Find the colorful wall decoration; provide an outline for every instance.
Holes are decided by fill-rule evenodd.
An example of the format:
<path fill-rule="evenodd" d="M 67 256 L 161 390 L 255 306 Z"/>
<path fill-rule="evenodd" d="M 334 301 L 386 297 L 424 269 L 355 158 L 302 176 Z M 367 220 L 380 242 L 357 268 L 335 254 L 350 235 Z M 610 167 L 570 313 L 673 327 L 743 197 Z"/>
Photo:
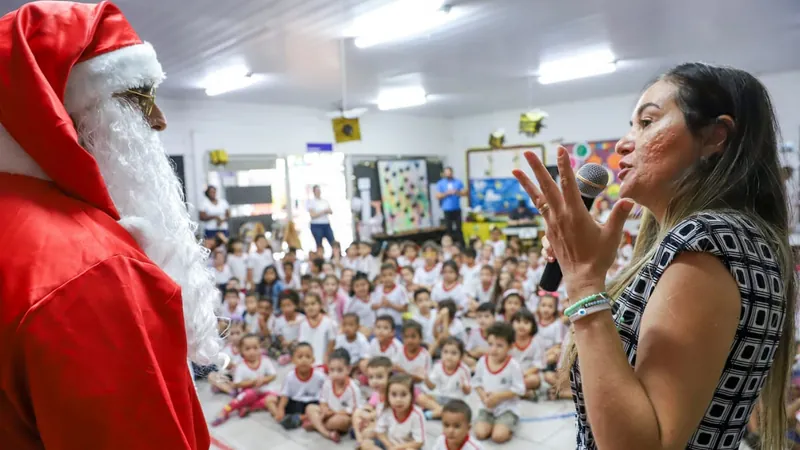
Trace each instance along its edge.
<path fill-rule="evenodd" d="M 471 208 L 479 208 L 482 212 L 497 214 L 507 214 L 518 205 L 519 200 L 526 200 L 530 209 L 534 205 L 513 175 L 511 170 L 520 169 L 526 172 L 531 178 L 536 180 L 522 154 L 526 151 L 533 151 L 539 158 L 544 159 L 544 146 L 536 144 L 531 145 L 502 147 L 495 149 L 471 149 L 467 151 L 467 174 L 469 189 L 469 203 Z"/>
<path fill-rule="evenodd" d="M 621 156 L 615 152 L 615 146 L 619 139 L 611 140 L 592 141 L 567 144 L 563 145 L 569 152 L 573 169 L 576 169 L 586 163 L 594 163 L 602 165 L 609 170 L 609 183 L 607 188 L 602 195 L 608 200 L 612 201 L 617 199 L 619 195 L 619 181 L 617 176 L 620 170 L 619 164 Z"/>
<path fill-rule="evenodd" d="M 415 159 L 411 160 L 400 160 L 378 161 L 378 173 L 385 224 L 385 229 L 387 234 L 416 230 L 432 226 L 430 211 L 430 201 L 427 172 L 427 162 L 423 159 Z"/>

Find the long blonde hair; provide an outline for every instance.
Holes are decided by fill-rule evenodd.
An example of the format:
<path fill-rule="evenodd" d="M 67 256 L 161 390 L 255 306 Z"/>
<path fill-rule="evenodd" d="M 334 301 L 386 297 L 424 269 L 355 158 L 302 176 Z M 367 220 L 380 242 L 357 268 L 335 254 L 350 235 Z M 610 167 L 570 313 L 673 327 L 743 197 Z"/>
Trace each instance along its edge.
<path fill-rule="evenodd" d="M 746 216 L 762 230 L 767 241 L 773 244 L 782 272 L 785 296 L 785 310 L 782 334 L 766 383 L 761 392 L 760 424 L 763 448 L 776 449 L 786 448 L 786 403 L 788 382 L 794 358 L 794 319 L 796 288 L 793 257 L 789 241 L 789 210 L 778 157 L 778 132 L 771 101 L 765 88 L 754 76 L 740 70 L 697 63 L 687 63 L 675 67 L 659 79 L 677 86 L 676 100 L 683 113 L 688 128 L 696 137 L 720 116 L 727 114 L 734 118 L 735 128 L 730 130 L 723 150 L 699 161 L 676 182 L 674 194 L 661 224 L 647 209 L 643 215 L 631 262 L 607 287 L 610 297 L 617 299 L 656 253 L 659 244 L 670 230 L 683 220 L 701 211 L 730 212 Z M 578 355 L 572 340 L 562 367 L 562 384 L 566 378 Z"/>

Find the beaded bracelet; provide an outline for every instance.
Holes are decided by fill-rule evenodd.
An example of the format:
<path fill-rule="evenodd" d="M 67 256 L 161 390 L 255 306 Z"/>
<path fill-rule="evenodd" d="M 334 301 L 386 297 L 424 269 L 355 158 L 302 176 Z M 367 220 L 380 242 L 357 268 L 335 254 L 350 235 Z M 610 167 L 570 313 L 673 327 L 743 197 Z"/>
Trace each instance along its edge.
<path fill-rule="evenodd" d="M 590 295 L 580 300 L 574 304 L 565 309 L 564 315 L 568 317 L 572 315 L 576 311 L 581 308 L 585 307 L 588 303 L 602 299 L 603 300 L 610 303 L 610 299 L 605 291 L 599 293 Z"/>
<path fill-rule="evenodd" d="M 611 304 L 606 300 L 599 304 L 589 307 L 579 309 L 569 316 L 570 323 L 573 323 L 578 320 L 589 315 L 599 312 L 611 309 Z"/>

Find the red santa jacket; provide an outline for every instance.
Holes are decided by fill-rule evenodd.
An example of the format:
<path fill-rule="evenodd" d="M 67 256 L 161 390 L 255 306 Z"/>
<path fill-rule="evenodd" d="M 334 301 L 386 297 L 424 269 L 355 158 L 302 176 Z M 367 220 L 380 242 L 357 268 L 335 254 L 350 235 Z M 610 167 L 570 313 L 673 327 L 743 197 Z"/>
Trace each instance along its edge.
<path fill-rule="evenodd" d="M 65 195 L 55 184 L 29 177 L 0 172 L 0 448 L 17 450 L 40 449 L 56 450 L 151 449 L 209 449 L 209 434 L 186 363 L 187 347 L 179 287 L 144 255 L 130 235 L 106 213 Z"/>

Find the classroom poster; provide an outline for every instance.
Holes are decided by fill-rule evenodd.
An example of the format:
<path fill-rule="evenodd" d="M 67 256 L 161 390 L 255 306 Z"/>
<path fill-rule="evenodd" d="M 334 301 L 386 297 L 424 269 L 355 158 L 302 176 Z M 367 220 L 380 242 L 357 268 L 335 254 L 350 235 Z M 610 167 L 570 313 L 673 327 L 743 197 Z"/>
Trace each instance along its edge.
<path fill-rule="evenodd" d="M 378 161 L 378 173 L 386 234 L 391 234 L 431 227 L 430 202 L 427 172 L 427 162 L 423 159 L 415 159 L 411 160 L 398 160 Z"/>

